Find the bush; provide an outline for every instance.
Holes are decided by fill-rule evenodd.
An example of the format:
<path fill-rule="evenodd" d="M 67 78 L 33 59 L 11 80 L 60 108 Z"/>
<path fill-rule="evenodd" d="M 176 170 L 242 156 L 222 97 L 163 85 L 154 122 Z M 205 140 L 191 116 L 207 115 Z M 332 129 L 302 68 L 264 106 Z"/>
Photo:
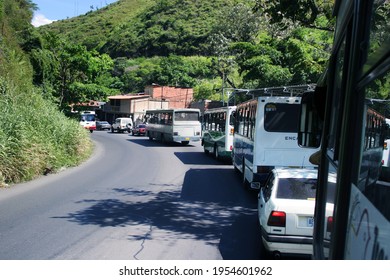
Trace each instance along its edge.
<path fill-rule="evenodd" d="M 58 111 L 57 107 L 49 101 L 42 98 L 40 94 L 32 89 L 28 95 L 25 93 L 20 93 L 18 88 L 4 78 L 0 77 L 0 106 L 1 110 L 0 117 L 0 186 L 9 183 L 15 183 L 30 180 L 40 175 L 56 171 L 63 167 L 73 166 L 78 164 L 89 156 L 92 150 L 92 143 L 87 132 L 79 125 L 77 121 L 68 119 L 65 115 Z"/>

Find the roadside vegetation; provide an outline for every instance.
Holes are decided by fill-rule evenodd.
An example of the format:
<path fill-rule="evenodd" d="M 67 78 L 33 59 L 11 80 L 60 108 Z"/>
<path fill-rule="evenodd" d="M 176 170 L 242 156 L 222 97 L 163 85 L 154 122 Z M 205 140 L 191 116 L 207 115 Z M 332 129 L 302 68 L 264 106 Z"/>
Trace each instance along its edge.
<path fill-rule="evenodd" d="M 42 89 L 33 85 L 33 69 L 27 56 L 20 46 L 22 40 L 15 35 L 28 28 L 32 14 L 27 12 L 29 10 L 20 10 L 20 1 L 8 0 L 0 0 L 0 21 L 2 28 L 0 35 L 0 188 L 13 183 L 21 182 L 35 178 L 40 175 L 55 172 L 62 168 L 76 165 L 88 158 L 92 151 L 93 146 L 88 134 L 76 121 L 65 116 L 51 100 L 43 98 Z"/>

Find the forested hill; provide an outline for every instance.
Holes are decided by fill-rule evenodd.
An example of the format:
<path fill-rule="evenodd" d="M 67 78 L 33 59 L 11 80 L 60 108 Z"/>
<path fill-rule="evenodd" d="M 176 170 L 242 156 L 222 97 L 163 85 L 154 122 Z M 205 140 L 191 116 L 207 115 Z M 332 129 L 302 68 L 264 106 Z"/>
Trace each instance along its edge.
<path fill-rule="evenodd" d="M 136 17 L 143 12 L 148 10 L 152 6 L 155 1 L 153 0 L 120 0 L 103 8 L 96 8 L 83 15 L 54 22 L 50 24 L 39 27 L 39 31 L 51 31 L 57 34 L 63 35 L 72 42 L 85 45 L 90 49 L 99 48 L 106 44 L 114 31 L 120 29 L 130 22 L 136 21 Z"/>
<path fill-rule="evenodd" d="M 101 9 L 92 10 L 84 15 L 56 22 L 39 28 L 41 31 L 49 30 L 55 33 L 65 35 L 67 39 L 77 44 L 85 45 L 89 49 L 95 49 L 102 53 L 108 53 L 112 58 L 119 57 L 138 57 L 165 56 L 169 54 L 184 55 L 208 55 L 210 51 L 210 37 L 228 21 L 233 8 L 242 3 L 249 10 L 255 6 L 255 0 L 167 0 L 120 0 Z M 237 20 L 232 17 L 232 21 Z"/>
<path fill-rule="evenodd" d="M 144 91 L 145 86 L 155 83 L 162 85 L 189 87 L 194 88 L 195 100 L 204 99 L 220 100 L 224 95 L 220 93 L 225 88 L 258 88 L 294 84 L 315 83 L 322 72 L 328 59 L 332 38 L 331 28 L 334 22 L 331 17 L 332 6 L 329 1 L 315 0 L 267 1 L 259 0 L 120 0 L 103 8 L 95 8 L 84 15 L 56 22 L 34 29 L 40 34 L 35 41 L 41 45 L 32 45 L 29 39 L 24 48 L 29 52 L 34 68 L 34 84 L 44 88 L 60 104 L 61 108 L 67 108 L 69 104 L 93 100 L 107 101 L 107 96 L 122 92 L 135 93 Z M 25 3 L 32 0 L 17 0 Z"/>

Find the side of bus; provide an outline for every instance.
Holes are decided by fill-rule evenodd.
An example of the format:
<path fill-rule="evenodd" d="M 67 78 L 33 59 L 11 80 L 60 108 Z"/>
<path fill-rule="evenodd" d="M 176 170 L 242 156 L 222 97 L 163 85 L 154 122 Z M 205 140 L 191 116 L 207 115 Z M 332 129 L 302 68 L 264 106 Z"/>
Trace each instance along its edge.
<path fill-rule="evenodd" d="M 389 109 L 390 77 L 390 38 L 388 17 L 390 10 L 389 1 L 335 0 L 336 27 L 333 46 L 328 67 L 318 82 L 315 92 L 303 96 L 299 138 L 299 144 L 308 147 L 321 146 L 315 210 L 315 220 L 313 238 L 313 259 L 377 259 L 388 260 L 390 255 L 390 183 L 380 179 L 381 163 L 384 157 L 383 146 L 388 134 L 386 119 L 390 117 Z M 329 176 L 336 174 L 336 183 L 333 192 L 334 209 L 331 218 L 331 234 L 327 235 L 325 230 L 330 222 L 325 210 L 329 201 Z M 321 142 L 315 139 L 320 136 Z"/>
<path fill-rule="evenodd" d="M 201 124 L 199 120 L 200 113 L 200 109 L 164 109 L 162 110 L 150 110 L 146 111 L 146 134 L 150 140 L 156 139 L 162 142 L 180 142 L 184 145 L 186 145 L 191 141 L 200 141 L 201 135 Z"/>
<path fill-rule="evenodd" d="M 235 169 L 241 173 L 244 186 L 253 189 L 259 189 L 264 184 L 268 174 L 274 167 L 309 167 L 314 168 L 314 165 L 309 162 L 309 157 L 318 149 L 304 149 L 299 147 L 297 143 L 297 135 L 301 97 L 281 96 L 261 96 L 238 105 L 237 106 L 235 128 L 235 132 L 233 140 L 233 153 L 232 160 Z"/>
<path fill-rule="evenodd" d="M 231 159 L 231 154 L 233 147 L 234 123 L 234 119 L 233 115 L 236 109 L 236 106 L 228 106 L 226 107 L 213 108 L 205 111 L 203 116 L 202 123 L 202 139 L 201 144 L 203 147 L 206 154 L 212 153 L 216 159 L 222 158 L 227 159 Z"/>

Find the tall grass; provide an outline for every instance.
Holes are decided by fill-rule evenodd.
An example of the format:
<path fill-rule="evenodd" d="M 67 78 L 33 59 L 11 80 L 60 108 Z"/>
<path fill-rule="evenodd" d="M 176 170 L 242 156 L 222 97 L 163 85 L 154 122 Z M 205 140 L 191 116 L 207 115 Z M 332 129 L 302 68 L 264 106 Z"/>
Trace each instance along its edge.
<path fill-rule="evenodd" d="M 49 172 L 54 172 L 63 167 L 73 166 L 78 164 L 89 156 L 92 150 L 92 143 L 88 134 L 75 120 L 71 120 L 66 117 L 50 101 L 43 99 L 39 92 L 31 86 L 29 92 L 21 92 L 21 88 L 18 87 L 9 80 L 0 76 L 0 186 L 7 184 L 20 182 L 32 179 L 42 174 Z"/>

